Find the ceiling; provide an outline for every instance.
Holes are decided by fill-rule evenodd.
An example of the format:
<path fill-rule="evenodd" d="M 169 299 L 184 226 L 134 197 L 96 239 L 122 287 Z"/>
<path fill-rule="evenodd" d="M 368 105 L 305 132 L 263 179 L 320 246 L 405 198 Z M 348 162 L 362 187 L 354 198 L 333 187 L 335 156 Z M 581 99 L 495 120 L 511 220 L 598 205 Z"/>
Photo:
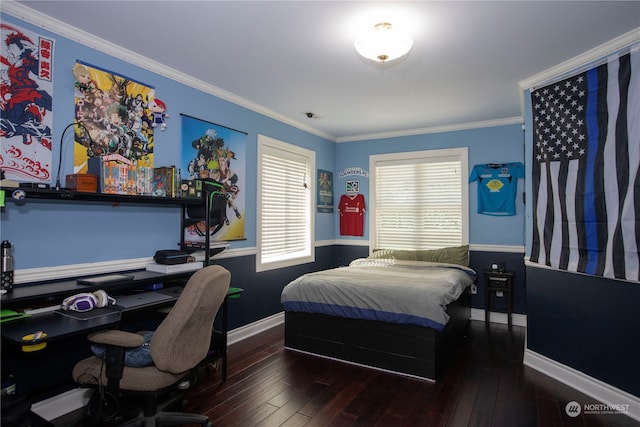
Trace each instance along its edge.
<path fill-rule="evenodd" d="M 522 115 L 520 82 L 528 79 L 631 31 L 633 38 L 640 39 L 640 1 L 443 1 L 377 2 L 355 1 L 18 1 L 23 5 L 150 59 L 220 89 L 225 98 L 339 142 L 418 129 L 441 128 L 460 124 L 514 119 Z M 405 27 L 414 37 L 414 47 L 406 57 L 381 65 L 358 57 L 353 45 L 358 29 L 383 20 Z"/>

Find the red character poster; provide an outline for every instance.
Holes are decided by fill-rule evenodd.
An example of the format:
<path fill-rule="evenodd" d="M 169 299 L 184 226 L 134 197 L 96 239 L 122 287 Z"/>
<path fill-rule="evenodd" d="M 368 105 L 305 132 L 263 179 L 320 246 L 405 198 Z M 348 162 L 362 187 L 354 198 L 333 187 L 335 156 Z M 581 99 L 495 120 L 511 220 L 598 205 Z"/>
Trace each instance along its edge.
<path fill-rule="evenodd" d="M 52 146 L 51 132 L 52 122 L 52 95 L 53 87 L 52 74 L 54 50 L 54 40 L 43 37 L 34 32 L 6 24 L 0 24 L 0 167 L 5 172 L 6 178 L 20 182 L 27 182 L 49 184 L 51 180 Z"/>

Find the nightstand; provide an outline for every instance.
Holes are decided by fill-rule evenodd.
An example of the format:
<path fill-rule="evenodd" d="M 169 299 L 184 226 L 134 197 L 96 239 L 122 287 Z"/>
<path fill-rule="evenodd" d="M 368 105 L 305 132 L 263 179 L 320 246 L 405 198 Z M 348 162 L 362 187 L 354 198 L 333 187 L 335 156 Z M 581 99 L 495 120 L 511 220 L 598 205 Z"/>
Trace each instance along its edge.
<path fill-rule="evenodd" d="M 512 272 L 505 271 L 501 272 L 492 270 L 485 270 L 486 283 L 485 292 L 485 322 L 488 327 L 489 321 L 489 317 L 491 309 L 491 292 L 502 292 L 507 301 L 507 308 L 508 326 L 510 330 L 512 326 L 512 287 L 514 275 Z"/>

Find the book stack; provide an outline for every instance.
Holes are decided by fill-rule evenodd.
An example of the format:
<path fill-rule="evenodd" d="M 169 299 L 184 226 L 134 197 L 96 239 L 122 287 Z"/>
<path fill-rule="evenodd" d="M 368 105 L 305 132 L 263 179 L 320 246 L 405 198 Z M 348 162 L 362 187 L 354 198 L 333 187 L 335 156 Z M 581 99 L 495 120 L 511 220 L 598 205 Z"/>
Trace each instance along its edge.
<path fill-rule="evenodd" d="M 118 154 L 111 154 L 96 158 L 89 158 L 89 173 L 98 176 L 98 191 L 107 194 L 118 194 L 133 195 L 137 194 L 137 184 L 136 180 L 137 168 L 130 159 Z"/>
<path fill-rule="evenodd" d="M 180 176 L 180 170 L 174 166 L 150 167 L 137 167 L 130 159 L 118 154 L 110 154 L 100 157 L 93 157 L 89 159 L 88 166 L 89 173 L 98 176 L 98 191 L 105 194 L 138 195 L 164 197 L 183 197 L 182 184 Z M 193 189 L 193 194 L 200 198 L 202 182 L 191 184 L 199 189 L 197 194 Z"/>

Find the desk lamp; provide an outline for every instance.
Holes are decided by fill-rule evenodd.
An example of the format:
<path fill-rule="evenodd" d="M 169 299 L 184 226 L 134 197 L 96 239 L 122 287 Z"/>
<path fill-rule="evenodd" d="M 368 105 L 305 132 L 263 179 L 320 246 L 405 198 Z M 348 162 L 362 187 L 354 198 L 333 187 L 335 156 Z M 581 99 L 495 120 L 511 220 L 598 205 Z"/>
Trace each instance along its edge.
<path fill-rule="evenodd" d="M 87 148 L 87 155 L 92 158 L 95 154 L 93 150 L 94 144 L 89 131 L 85 125 L 80 122 L 73 122 L 65 127 L 62 133 L 60 140 L 60 147 L 58 167 L 56 177 L 56 181 L 55 190 L 60 192 L 61 186 L 61 182 L 60 177 L 62 165 L 62 159 L 63 145 L 64 137 L 67 131 L 70 127 L 75 126 L 81 127 L 84 131 L 84 135 L 89 139 L 89 145 Z M 74 142 L 75 140 L 75 131 L 74 133 Z"/>

